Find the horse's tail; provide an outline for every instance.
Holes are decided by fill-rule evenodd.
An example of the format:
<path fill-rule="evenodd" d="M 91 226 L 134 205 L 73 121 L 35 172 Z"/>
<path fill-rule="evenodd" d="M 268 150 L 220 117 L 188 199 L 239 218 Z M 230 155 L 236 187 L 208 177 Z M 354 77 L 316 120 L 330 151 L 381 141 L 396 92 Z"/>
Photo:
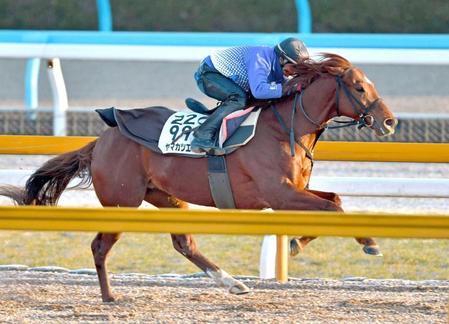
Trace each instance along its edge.
<path fill-rule="evenodd" d="M 59 198 L 72 179 L 78 176 L 82 179 L 73 188 L 90 185 L 92 181 L 90 170 L 93 150 L 96 144 L 95 140 L 80 149 L 60 155 L 51 159 L 34 172 L 26 182 L 25 187 L 7 186 L 0 187 L 0 195 L 8 197 L 14 200 L 17 205 L 56 205 Z"/>

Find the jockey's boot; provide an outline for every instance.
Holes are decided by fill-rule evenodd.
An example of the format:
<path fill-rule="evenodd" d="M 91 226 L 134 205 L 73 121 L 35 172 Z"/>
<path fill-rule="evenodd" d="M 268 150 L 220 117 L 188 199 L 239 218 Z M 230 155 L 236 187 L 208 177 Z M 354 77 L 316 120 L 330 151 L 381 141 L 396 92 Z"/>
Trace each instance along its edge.
<path fill-rule="evenodd" d="M 211 114 L 214 110 L 215 109 L 210 110 L 202 103 L 195 99 L 191 98 L 186 98 L 185 101 L 186 106 L 191 110 L 198 113 L 203 114 Z"/>
<path fill-rule="evenodd" d="M 218 147 L 217 138 L 217 132 L 224 118 L 231 113 L 244 108 L 246 103 L 246 98 L 232 95 L 223 101 L 217 108 L 199 128 L 193 132 L 194 138 L 191 144 L 192 151 L 198 153 L 205 152 L 212 155 L 223 155 L 224 153 L 223 149 Z"/>

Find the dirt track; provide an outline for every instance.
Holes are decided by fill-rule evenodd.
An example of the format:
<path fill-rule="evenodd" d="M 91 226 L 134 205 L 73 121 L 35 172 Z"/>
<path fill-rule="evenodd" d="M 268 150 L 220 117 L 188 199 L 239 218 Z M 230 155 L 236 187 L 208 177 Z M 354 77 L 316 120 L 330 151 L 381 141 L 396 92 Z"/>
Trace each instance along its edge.
<path fill-rule="evenodd" d="M 116 302 L 107 304 L 101 303 L 96 276 L 90 270 L 76 273 L 66 271 L 50 272 L 37 269 L 10 267 L 3 266 L 0 270 L 0 321 L 10 323 L 75 322 L 174 322 L 184 323 L 201 322 L 261 322 L 268 323 L 321 322 L 330 323 L 334 322 L 425 323 L 448 323 L 449 281 L 370 280 L 361 278 L 350 278 L 346 280 L 329 280 L 323 279 L 293 280 L 283 285 L 270 281 L 261 281 L 255 278 L 239 278 L 252 289 L 250 294 L 240 296 L 230 295 L 222 288 L 218 288 L 210 279 L 199 276 L 181 276 L 177 275 L 153 276 L 138 274 L 125 274 L 112 276 L 113 290 L 119 298 Z"/>

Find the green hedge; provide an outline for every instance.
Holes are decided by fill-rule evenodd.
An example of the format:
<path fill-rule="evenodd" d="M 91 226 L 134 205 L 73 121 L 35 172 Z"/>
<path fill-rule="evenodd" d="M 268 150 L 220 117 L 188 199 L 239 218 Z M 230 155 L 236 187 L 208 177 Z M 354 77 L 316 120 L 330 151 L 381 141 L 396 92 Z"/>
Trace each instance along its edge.
<path fill-rule="evenodd" d="M 291 0 L 206 0 L 128 0 L 111 0 L 115 30 L 149 31 L 197 31 L 258 32 L 295 32 L 297 27 L 295 2 Z M 309 0 L 312 7 L 314 32 L 421 33 L 449 33 L 449 0 Z M 82 30 L 97 29 L 96 0 L 0 0 L 0 29 L 65 29 Z"/>

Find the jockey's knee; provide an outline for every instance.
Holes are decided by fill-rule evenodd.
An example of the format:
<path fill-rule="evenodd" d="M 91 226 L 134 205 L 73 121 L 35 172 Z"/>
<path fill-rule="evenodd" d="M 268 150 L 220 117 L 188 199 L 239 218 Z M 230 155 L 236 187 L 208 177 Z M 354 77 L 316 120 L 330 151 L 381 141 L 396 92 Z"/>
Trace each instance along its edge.
<path fill-rule="evenodd" d="M 233 102 L 234 104 L 242 107 L 242 108 L 247 106 L 249 102 L 248 97 L 246 94 L 242 94 L 234 93 L 236 94 L 231 94 L 225 101 Z"/>

